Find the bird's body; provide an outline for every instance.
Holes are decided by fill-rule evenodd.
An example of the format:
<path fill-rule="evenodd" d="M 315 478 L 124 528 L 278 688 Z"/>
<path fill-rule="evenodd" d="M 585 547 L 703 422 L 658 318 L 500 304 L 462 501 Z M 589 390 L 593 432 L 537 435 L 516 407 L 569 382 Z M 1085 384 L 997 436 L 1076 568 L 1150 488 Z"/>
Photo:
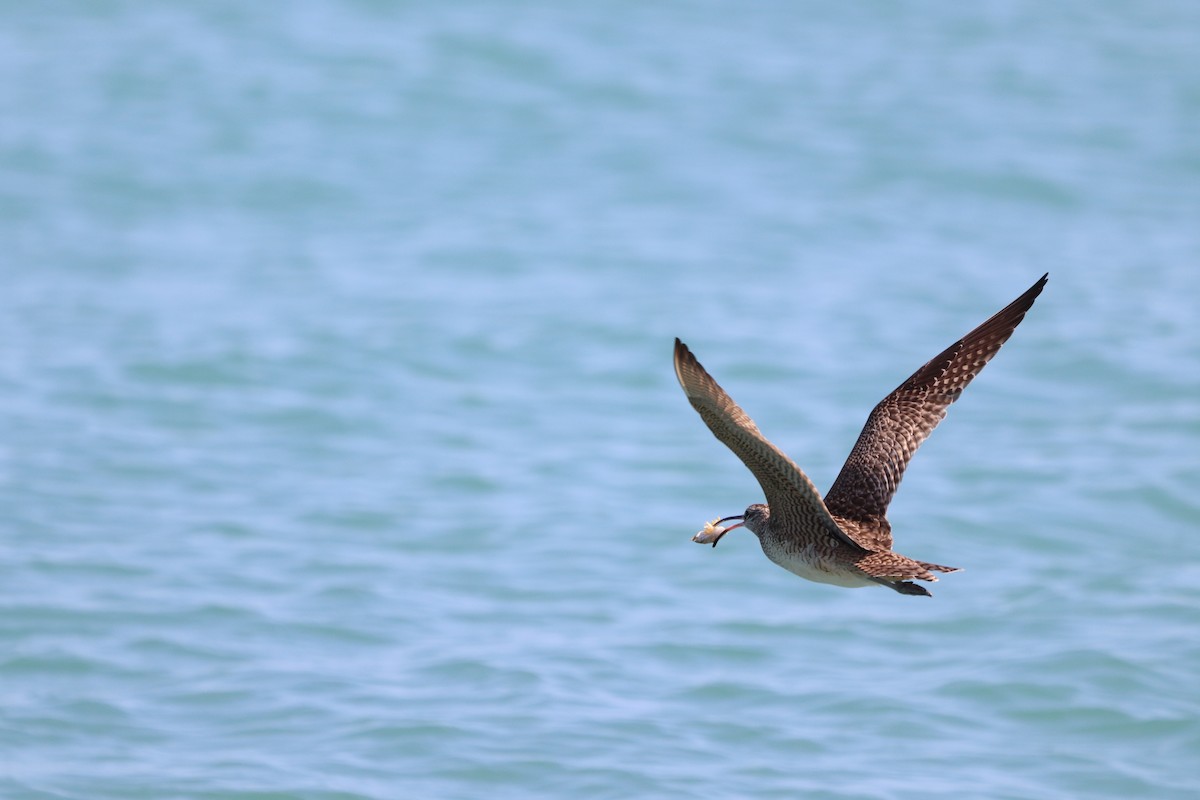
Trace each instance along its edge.
<path fill-rule="evenodd" d="M 840 546 L 831 541 L 829 546 L 821 547 L 819 540 L 793 541 L 768 529 L 768 534 L 758 537 L 764 553 L 772 561 L 792 573 L 806 580 L 851 588 L 873 585 L 869 579 L 853 570 L 844 567 L 851 557 L 838 552 Z"/>
<path fill-rule="evenodd" d="M 932 572 L 954 572 L 955 568 L 915 560 L 892 551 L 891 527 L 885 512 L 911 456 L 946 414 L 946 410 L 1011 335 L 1045 285 L 1048 276 L 1044 276 L 1022 296 L 926 364 L 875 407 L 837 479 L 824 499 L 801 469 L 762 435 L 755 424 L 709 375 L 681 341 L 675 340 L 675 372 L 690 402 L 714 434 L 742 460 L 761 484 L 768 503 L 750 505 L 744 514 L 725 518 L 742 520 L 726 529 L 709 525 L 694 537 L 696 542 L 716 544 L 726 531 L 743 525 L 757 535 L 765 554 L 775 563 L 807 580 L 847 587 L 883 585 L 903 594 L 928 595 L 928 591 L 911 580 L 937 581 Z"/>

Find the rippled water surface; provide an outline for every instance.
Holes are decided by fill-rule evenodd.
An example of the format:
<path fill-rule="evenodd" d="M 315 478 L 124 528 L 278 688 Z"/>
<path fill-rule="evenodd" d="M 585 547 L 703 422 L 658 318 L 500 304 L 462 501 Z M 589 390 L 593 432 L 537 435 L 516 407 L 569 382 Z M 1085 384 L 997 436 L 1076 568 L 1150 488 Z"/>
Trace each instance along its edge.
<path fill-rule="evenodd" d="M 787 4 L 659 3 L 131 3 L 4 4 L 0 17 L 0 796 L 17 799 L 238 798 L 1190 798 L 1200 795 L 1200 328 L 1200 8 L 1190 3 Z M 770 564 L 742 530 L 713 550 L 688 541 L 703 521 L 762 499 L 754 480 L 690 410 L 670 370 L 671 339 L 680 335 L 771 437 L 827 488 L 872 405 L 928 358 L 1050 271 L 1050 284 L 1019 330 L 918 455 L 890 512 L 901 553 L 963 567 L 923 598 L 805 583 Z"/>

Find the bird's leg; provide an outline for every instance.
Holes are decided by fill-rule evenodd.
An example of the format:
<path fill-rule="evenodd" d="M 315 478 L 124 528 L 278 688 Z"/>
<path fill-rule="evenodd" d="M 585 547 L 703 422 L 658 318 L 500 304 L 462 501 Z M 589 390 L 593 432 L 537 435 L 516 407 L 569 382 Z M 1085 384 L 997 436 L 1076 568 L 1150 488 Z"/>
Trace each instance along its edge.
<path fill-rule="evenodd" d="M 910 581 L 896 581 L 872 577 L 872 580 L 901 594 L 919 596 L 932 596 L 931 592 L 922 586 Z"/>

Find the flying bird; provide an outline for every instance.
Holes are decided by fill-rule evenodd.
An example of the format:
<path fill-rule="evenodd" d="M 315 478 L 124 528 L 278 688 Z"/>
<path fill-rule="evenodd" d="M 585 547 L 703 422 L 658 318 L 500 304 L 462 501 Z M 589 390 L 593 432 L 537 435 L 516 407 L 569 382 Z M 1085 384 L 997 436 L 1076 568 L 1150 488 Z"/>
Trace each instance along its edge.
<path fill-rule="evenodd" d="M 743 513 L 712 521 L 692 541 L 715 546 L 728 531 L 743 526 L 756 535 L 767 558 L 804 579 L 846 587 L 884 585 L 902 594 L 928 596 L 932 593 L 912 580 L 937 581 L 934 572 L 950 573 L 958 569 L 913 559 L 893 551 L 887 509 L 912 455 L 945 416 L 948 408 L 1009 338 L 1046 285 L 1048 272 L 1021 296 L 917 370 L 873 409 L 843 468 L 824 499 L 804 472 L 762 434 L 757 426 L 706 371 L 684 343 L 675 339 L 674 368 L 687 398 L 715 436 L 741 459 L 761 485 L 767 503 L 750 504 Z"/>

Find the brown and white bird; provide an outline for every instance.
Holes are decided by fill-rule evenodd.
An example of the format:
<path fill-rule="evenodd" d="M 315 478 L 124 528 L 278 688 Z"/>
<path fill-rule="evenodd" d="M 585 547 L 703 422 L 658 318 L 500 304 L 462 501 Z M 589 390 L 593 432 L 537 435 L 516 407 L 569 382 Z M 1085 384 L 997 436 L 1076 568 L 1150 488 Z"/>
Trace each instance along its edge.
<path fill-rule="evenodd" d="M 804 579 L 847 587 L 881 584 L 902 594 L 930 596 L 930 591 L 910 580 L 937 581 L 932 572 L 954 572 L 957 568 L 914 560 L 893 551 L 891 528 L 885 512 L 915 451 L 945 416 L 948 407 L 1006 342 L 1047 283 L 1048 272 L 1020 297 L 920 368 L 874 408 L 838 477 L 824 499 L 804 472 L 760 432 L 757 426 L 704 369 L 682 341 L 675 339 L 674 364 L 677 377 L 689 400 L 711 431 L 743 461 L 761 485 L 767 503 L 751 504 L 744 513 L 713 521 L 692 538 L 698 543 L 715 545 L 726 532 L 744 526 L 757 536 L 767 558 Z M 725 528 L 713 525 L 733 520 L 738 522 Z"/>

